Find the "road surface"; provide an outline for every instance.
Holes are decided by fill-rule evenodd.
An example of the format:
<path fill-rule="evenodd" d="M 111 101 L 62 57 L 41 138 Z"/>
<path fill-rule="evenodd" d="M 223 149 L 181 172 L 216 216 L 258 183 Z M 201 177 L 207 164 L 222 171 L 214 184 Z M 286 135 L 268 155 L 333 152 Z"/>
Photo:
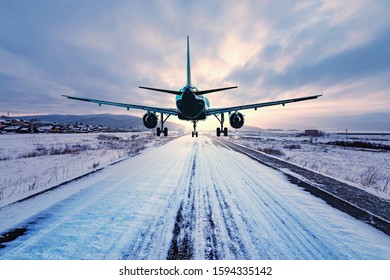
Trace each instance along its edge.
<path fill-rule="evenodd" d="M 204 135 L 196 139 L 186 136 L 174 140 L 163 146 L 148 149 L 141 154 L 59 188 L 28 200 L 0 209 L 0 232 L 17 228 L 24 234 L 12 241 L 4 244 L 0 250 L 0 259 L 247 259 L 390 259 L 390 237 L 368 225 L 332 207 L 289 182 L 284 175 L 220 144 Z"/>

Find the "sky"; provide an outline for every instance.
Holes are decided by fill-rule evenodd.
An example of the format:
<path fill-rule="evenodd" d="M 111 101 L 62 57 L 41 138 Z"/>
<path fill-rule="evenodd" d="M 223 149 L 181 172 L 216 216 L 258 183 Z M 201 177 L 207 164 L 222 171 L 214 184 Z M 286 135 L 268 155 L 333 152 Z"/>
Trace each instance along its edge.
<path fill-rule="evenodd" d="M 390 120 L 384 120 L 382 116 L 390 116 L 390 1 L 384 0 L 305 1 L 213 0 L 186 1 L 182 0 L 103 1 L 33 0 L 0 0 L 0 115 L 71 114 L 109 113 L 142 116 L 143 111 L 104 106 L 65 99 L 62 94 L 128 103 L 175 108 L 174 95 L 142 90 L 138 86 L 178 89 L 186 83 L 186 35 L 190 36 L 192 83 L 202 89 L 229 86 L 239 86 L 234 90 L 208 94 L 212 107 L 223 107 L 319 94 L 324 94 L 320 99 L 280 106 L 244 111 L 246 125 L 264 128 L 308 128 L 333 129 L 341 121 L 352 116 L 365 116 L 383 124 L 390 130 Z M 219 125 L 213 116 L 201 123 L 198 127 L 213 128 Z M 356 126 L 346 127 L 358 129 L 360 121 L 356 121 Z M 169 119 L 178 122 L 176 118 Z"/>

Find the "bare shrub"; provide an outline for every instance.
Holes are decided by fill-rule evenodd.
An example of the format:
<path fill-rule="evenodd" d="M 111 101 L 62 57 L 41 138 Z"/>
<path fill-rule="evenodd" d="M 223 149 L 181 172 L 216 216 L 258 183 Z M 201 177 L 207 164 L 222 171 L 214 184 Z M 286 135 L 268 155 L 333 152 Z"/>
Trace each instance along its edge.
<path fill-rule="evenodd" d="M 37 187 L 37 181 L 36 180 L 31 184 L 27 184 L 29 185 L 28 190 L 31 191 L 36 189 Z"/>
<path fill-rule="evenodd" d="M 143 142 L 139 141 L 135 142 L 133 142 L 129 150 L 128 151 L 128 156 L 131 156 L 138 153 L 144 149 L 145 149 L 145 144 Z"/>
<path fill-rule="evenodd" d="M 309 168 L 313 170 L 315 170 L 319 172 L 321 172 L 324 166 L 324 163 L 318 162 L 316 161 L 312 163 Z"/>
<path fill-rule="evenodd" d="M 131 135 L 129 139 L 125 139 L 114 135 L 110 135 L 100 134 L 96 137 L 101 141 L 99 141 L 99 145 L 105 149 L 115 150 L 120 151 L 125 151 L 125 155 L 130 156 L 132 156 L 138 153 L 144 149 L 145 149 L 145 139 L 141 139 L 139 135 Z M 151 134 L 153 137 L 152 139 L 154 140 L 153 134 Z"/>
<path fill-rule="evenodd" d="M 281 151 L 278 149 L 272 148 L 268 147 L 270 148 L 259 148 L 259 150 L 267 154 L 277 156 L 284 156 L 285 154 Z"/>
<path fill-rule="evenodd" d="M 367 187 L 373 187 L 377 184 L 380 179 L 381 176 L 380 171 L 377 167 L 373 166 L 369 166 L 360 176 L 360 178 L 359 182 L 362 186 Z"/>
<path fill-rule="evenodd" d="M 287 145 L 283 146 L 283 148 L 291 150 L 296 149 L 300 149 L 302 148 L 300 144 L 290 144 L 292 145 Z"/>
<path fill-rule="evenodd" d="M 385 172 L 383 176 L 384 186 L 382 190 L 385 193 L 387 193 L 388 187 L 390 183 L 390 173 Z"/>
<path fill-rule="evenodd" d="M 91 148 L 87 145 L 76 144 L 72 145 L 67 144 L 63 147 L 55 147 L 53 146 L 49 148 L 42 145 L 38 145 L 36 149 L 32 151 L 20 156 L 20 158 L 27 158 L 43 156 L 52 155 L 56 155 L 77 154 L 87 150 Z"/>
<path fill-rule="evenodd" d="M 99 134 L 97 137 L 98 140 L 105 141 L 115 141 L 122 140 L 122 138 L 118 136 L 115 135 Z"/>
<path fill-rule="evenodd" d="M 32 151 L 20 156 L 20 158 L 26 158 L 42 156 L 47 155 L 49 152 L 47 148 L 42 145 L 38 145 L 36 149 L 33 151 Z"/>
<path fill-rule="evenodd" d="M 300 166 L 305 167 L 308 165 L 308 161 L 305 159 L 300 159 L 298 163 Z"/>
<path fill-rule="evenodd" d="M 367 149 L 374 149 L 386 151 L 390 150 L 390 146 L 382 144 L 374 143 L 359 141 L 355 141 L 351 142 L 347 141 L 331 141 L 326 144 L 339 146 L 346 147 L 358 148 Z"/>

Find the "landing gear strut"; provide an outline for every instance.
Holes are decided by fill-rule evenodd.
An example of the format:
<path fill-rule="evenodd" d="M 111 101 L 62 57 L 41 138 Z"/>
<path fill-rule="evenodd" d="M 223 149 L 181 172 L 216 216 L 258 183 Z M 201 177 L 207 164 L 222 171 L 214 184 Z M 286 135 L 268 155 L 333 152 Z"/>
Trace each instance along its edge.
<path fill-rule="evenodd" d="M 168 129 L 166 126 L 164 129 L 164 124 L 166 121 L 170 116 L 170 113 L 164 120 L 164 116 L 162 112 L 161 114 L 160 121 L 161 126 L 157 128 L 157 136 L 160 136 L 162 132 L 165 137 L 168 136 Z"/>
<path fill-rule="evenodd" d="M 198 137 L 198 131 L 196 131 L 196 126 L 197 126 L 196 122 L 198 121 L 193 121 L 193 125 L 194 131 L 192 131 L 192 137 Z"/>
<path fill-rule="evenodd" d="M 215 116 L 218 120 L 219 121 L 221 126 L 216 129 L 216 133 L 217 137 L 220 137 L 221 133 L 225 134 L 224 135 L 224 136 L 228 136 L 228 130 L 225 126 L 225 129 L 223 125 L 224 121 L 224 113 L 221 113 L 221 118 L 218 117 L 218 115 L 215 115 Z"/>

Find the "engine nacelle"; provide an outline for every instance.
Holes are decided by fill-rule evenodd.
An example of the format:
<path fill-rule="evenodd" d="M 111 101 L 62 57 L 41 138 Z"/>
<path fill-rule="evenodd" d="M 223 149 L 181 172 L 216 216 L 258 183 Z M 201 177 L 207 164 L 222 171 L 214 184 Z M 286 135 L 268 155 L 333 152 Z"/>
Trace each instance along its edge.
<path fill-rule="evenodd" d="M 233 128 L 237 129 L 241 128 L 244 124 L 244 117 L 241 113 L 237 112 L 236 113 L 232 113 L 229 118 L 230 124 Z"/>
<path fill-rule="evenodd" d="M 143 117 L 143 123 L 146 128 L 152 129 L 156 127 L 158 123 L 158 118 L 156 114 L 155 113 L 147 112 Z"/>

